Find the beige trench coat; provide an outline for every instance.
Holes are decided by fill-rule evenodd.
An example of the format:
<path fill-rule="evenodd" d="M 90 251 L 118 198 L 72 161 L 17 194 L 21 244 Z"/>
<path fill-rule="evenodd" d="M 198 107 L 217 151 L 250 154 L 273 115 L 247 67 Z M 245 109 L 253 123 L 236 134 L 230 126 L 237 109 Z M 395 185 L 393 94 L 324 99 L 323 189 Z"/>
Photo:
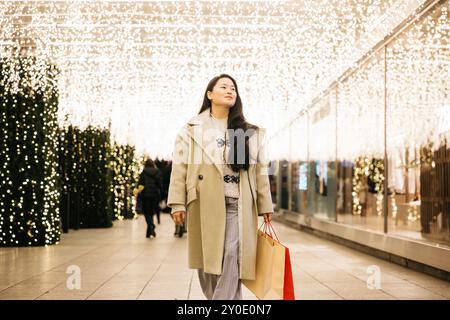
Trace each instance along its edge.
<path fill-rule="evenodd" d="M 188 267 L 194 269 L 203 268 L 205 272 L 218 275 L 222 274 L 222 263 L 224 248 L 226 218 L 225 199 L 223 181 L 222 155 L 215 152 L 215 136 L 210 133 L 212 128 L 209 119 L 210 108 L 190 120 L 182 129 L 176 138 L 167 204 L 170 207 L 185 208 L 187 212 L 188 244 Z M 254 159 L 250 164 L 249 171 L 241 170 L 240 175 L 240 196 L 238 202 L 240 279 L 255 279 L 255 272 L 257 237 L 257 216 L 273 211 L 268 174 L 268 166 L 264 140 L 265 130 L 260 128 L 249 140 L 250 157 Z"/>

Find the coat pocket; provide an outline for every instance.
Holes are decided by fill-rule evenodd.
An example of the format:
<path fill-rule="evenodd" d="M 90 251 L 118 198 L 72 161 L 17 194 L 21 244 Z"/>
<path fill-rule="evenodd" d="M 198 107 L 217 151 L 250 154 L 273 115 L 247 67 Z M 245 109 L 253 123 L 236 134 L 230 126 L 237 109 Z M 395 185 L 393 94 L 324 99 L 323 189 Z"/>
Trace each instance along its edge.
<path fill-rule="evenodd" d="M 187 199 L 186 206 L 187 206 L 193 201 L 197 199 L 197 196 L 196 187 L 191 187 L 187 192 Z"/>

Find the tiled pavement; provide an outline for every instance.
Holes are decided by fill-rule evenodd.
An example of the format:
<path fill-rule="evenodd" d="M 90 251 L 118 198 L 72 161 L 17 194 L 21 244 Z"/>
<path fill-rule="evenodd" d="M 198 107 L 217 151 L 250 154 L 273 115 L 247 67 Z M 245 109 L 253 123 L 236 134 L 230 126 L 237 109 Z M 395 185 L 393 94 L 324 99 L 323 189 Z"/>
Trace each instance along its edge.
<path fill-rule="evenodd" d="M 197 277 L 196 270 L 187 269 L 187 251 L 186 234 L 183 238 L 173 237 L 174 226 L 168 214 L 161 214 L 161 225 L 157 225 L 157 238 L 145 239 L 145 221 L 141 215 L 138 220 L 116 221 L 113 228 L 105 229 L 84 229 L 63 234 L 60 244 L 46 247 L 16 248 L 0 248 L 0 299 L 204 299 Z M 290 248 L 296 295 L 296 299 L 450 299 L 450 283 L 422 274 L 314 236 L 275 222 L 274 226 L 281 241 Z M 368 268 L 375 265 L 381 270 L 381 287 L 377 289 L 369 289 L 367 283 L 369 277 Z M 69 290 L 74 274 L 73 268 L 79 268 L 81 288 Z M 244 299 L 257 299 L 244 286 L 243 291 Z"/>

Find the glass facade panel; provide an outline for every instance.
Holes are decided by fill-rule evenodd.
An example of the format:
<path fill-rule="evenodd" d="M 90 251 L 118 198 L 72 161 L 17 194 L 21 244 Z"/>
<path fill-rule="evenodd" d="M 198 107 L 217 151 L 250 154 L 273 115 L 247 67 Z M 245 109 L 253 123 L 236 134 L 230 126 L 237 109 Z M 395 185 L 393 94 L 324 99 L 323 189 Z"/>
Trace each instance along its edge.
<path fill-rule="evenodd" d="M 281 209 L 288 210 L 289 208 L 289 186 L 288 182 L 289 178 L 289 161 L 285 160 L 281 160 L 279 163 L 278 178 L 279 185 L 280 187 L 278 190 L 279 195 L 278 200 L 278 204 Z"/>
<path fill-rule="evenodd" d="M 275 170 L 271 172 L 273 173 L 269 175 L 270 189 L 271 194 L 272 202 L 274 205 L 274 210 L 278 209 L 277 204 L 277 198 L 278 194 L 277 189 L 277 184 L 278 170 Z M 273 161 L 270 161 L 271 168 L 273 167 L 277 168 L 278 166 L 278 162 L 275 160 L 271 160 Z"/>
<path fill-rule="evenodd" d="M 449 227 L 450 215 L 450 146 L 448 142 L 450 126 L 450 52 L 449 41 L 450 37 L 449 18 L 450 1 L 439 4 L 425 16 L 411 26 L 387 46 L 387 143 L 389 162 L 388 180 L 389 184 L 389 232 L 418 239 L 433 239 L 439 241 L 450 241 L 450 231 Z"/>
<path fill-rule="evenodd" d="M 308 186 L 307 182 L 308 178 L 307 147 L 307 118 L 305 114 L 294 121 L 290 127 L 291 141 L 291 212 L 306 214 L 307 208 L 307 190 Z"/>
<path fill-rule="evenodd" d="M 276 207 L 280 209 L 289 210 L 289 162 L 290 140 L 289 127 L 286 127 L 269 140 L 269 156 L 271 154 L 275 155 L 270 158 L 277 161 L 277 169 L 273 178 L 272 177 L 273 181 L 276 181 Z"/>
<path fill-rule="evenodd" d="M 343 78 L 302 115 L 272 141 L 277 151 L 273 154 L 280 162 L 277 183 L 277 201 L 281 207 L 292 211 L 375 231 L 388 233 L 434 243 L 450 244 L 450 33 L 449 20 L 450 1 L 441 1 L 370 56 L 354 70 Z M 387 199 L 383 196 L 387 185 Z"/>
<path fill-rule="evenodd" d="M 379 231 L 383 230 L 384 221 L 383 210 L 383 190 L 384 130 L 384 52 L 380 52 L 372 57 L 362 66 L 338 86 L 337 99 L 337 146 L 338 172 L 337 201 L 336 206 L 338 214 L 338 222 L 354 225 Z"/>
<path fill-rule="evenodd" d="M 308 122 L 308 153 L 309 157 L 307 171 L 307 197 L 308 213 L 318 218 L 332 220 L 336 220 L 336 168 L 335 164 L 336 154 L 336 123 L 335 92 L 327 94 L 309 111 Z"/>

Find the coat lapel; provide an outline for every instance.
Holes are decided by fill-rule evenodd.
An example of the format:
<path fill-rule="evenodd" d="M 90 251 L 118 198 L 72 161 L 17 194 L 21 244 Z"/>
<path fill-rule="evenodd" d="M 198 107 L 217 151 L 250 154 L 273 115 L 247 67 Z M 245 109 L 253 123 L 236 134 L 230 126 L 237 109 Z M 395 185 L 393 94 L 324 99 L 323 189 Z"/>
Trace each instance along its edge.
<path fill-rule="evenodd" d="M 214 152 L 218 150 L 215 147 L 215 136 L 213 133 L 214 128 L 210 124 L 209 117 L 210 109 L 207 109 L 201 113 L 193 118 L 188 122 L 189 128 L 188 133 L 193 140 L 203 151 L 203 152 L 215 166 L 221 175 L 222 177 L 223 173 L 222 160 L 220 152 Z"/>

